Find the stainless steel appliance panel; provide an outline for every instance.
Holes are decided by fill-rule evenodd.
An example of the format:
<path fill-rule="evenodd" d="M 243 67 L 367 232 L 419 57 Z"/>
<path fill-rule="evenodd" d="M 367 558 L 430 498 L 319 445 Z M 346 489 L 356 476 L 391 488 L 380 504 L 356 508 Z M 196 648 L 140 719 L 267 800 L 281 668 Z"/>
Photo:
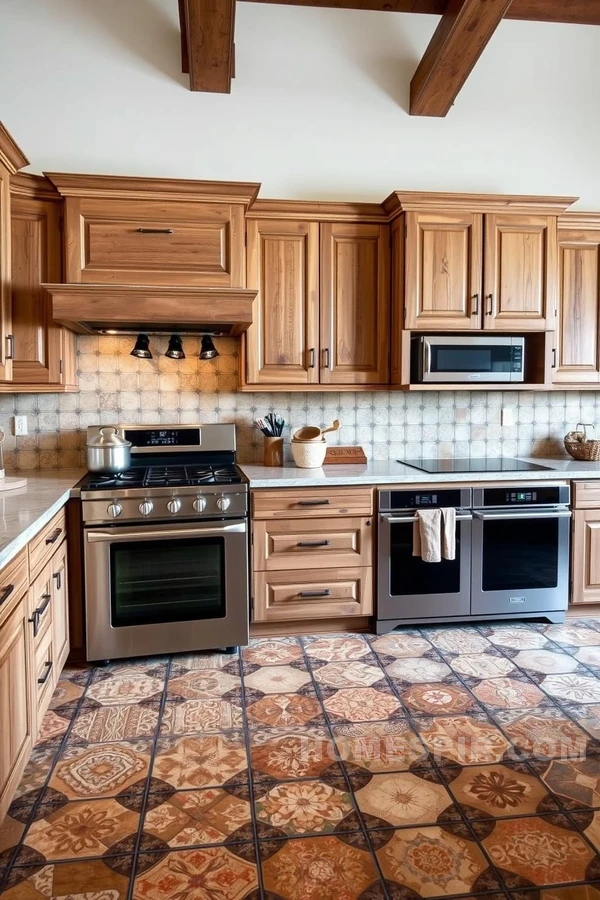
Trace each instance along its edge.
<path fill-rule="evenodd" d="M 525 363 L 525 341 L 523 337 L 474 335 L 468 336 L 454 336 L 429 335 L 413 338 L 412 353 L 417 355 L 417 367 L 416 380 L 423 383 L 518 383 L 524 381 Z"/>

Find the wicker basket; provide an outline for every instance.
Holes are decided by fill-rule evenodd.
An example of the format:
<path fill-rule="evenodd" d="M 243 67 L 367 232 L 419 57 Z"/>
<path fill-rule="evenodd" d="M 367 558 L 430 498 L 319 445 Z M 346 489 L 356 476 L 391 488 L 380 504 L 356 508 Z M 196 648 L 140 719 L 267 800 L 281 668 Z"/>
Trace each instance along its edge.
<path fill-rule="evenodd" d="M 595 440 L 595 429 L 594 425 L 581 423 L 577 423 L 577 430 L 570 432 L 565 436 L 564 441 L 565 448 L 571 457 L 577 460 L 584 461 L 600 461 L 600 440 Z M 591 429 L 594 434 L 594 438 L 590 439 L 587 435 L 587 429 Z"/>

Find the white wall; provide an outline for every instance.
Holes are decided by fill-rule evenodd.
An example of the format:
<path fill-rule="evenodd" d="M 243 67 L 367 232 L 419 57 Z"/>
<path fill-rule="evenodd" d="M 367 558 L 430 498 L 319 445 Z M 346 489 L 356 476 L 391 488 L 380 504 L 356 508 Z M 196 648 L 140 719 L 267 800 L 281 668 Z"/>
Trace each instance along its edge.
<path fill-rule="evenodd" d="M 503 21 L 446 120 L 411 118 L 406 114 L 409 79 L 436 25 L 436 17 L 239 3 L 236 28 L 237 74 L 231 96 L 190 93 L 180 69 L 177 0 L 0 0 L 0 117 L 32 160 L 32 171 L 48 170 L 262 181 L 264 197 L 382 200 L 392 189 L 461 190 L 579 195 L 581 208 L 600 209 L 600 28 Z"/>

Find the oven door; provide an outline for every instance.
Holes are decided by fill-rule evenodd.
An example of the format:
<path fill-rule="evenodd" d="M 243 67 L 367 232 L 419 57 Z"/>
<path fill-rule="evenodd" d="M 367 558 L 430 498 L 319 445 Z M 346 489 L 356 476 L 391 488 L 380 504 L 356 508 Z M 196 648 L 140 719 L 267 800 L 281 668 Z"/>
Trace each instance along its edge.
<path fill-rule="evenodd" d="M 402 620 L 421 621 L 433 618 L 468 616 L 470 609 L 471 537 L 472 518 L 471 513 L 457 512 L 456 535 L 456 560 L 443 560 L 438 563 L 427 563 L 412 554 L 415 515 L 409 512 L 400 515 L 381 513 L 379 519 L 378 584 L 378 599 L 377 620 L 393 620 L 397 623 Z"/>
<path fill-rule="evenodd" d="M 473 532 L 473 577 L 471 611 L 473 615 L 511 615 L 515 616 L 547 611 L 563 611 L 567 609 L 569 582 L 569 541 L 571 512 L 567 509 L 522 509 L 474 511 Z"/>
<path fill-rule="evenodd" d="M 243 644 L 248 642 L 249 604 L 247 525 L 245 519 L 184 524 L 147 524 L 136 526 L 112 526 L 85 529 L 85 566 L 87 657 L 92 660 L 205 649 Z"/>

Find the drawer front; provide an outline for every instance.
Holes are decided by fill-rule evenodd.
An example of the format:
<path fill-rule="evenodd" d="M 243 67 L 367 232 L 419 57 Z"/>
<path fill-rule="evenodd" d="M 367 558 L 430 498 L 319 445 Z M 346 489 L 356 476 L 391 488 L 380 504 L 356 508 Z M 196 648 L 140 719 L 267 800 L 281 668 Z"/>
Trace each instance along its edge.
<path fill-rule="evenodd" d="M 29 594 L 29 618 L 34 644 L 38 645 L 51 625 L 53 616 L 53 606 L 52 569 L 49 563 L 42 570 L 30 587 Z"/>
<path fill-rule="evenodd" d="M 31 579 L 35 579 L 44 565 L 58 548 L 66 535 L 66 517 L 65 510 L 63 507 L 29 544 L 29 567 Z"/>
<path fill-rule="evenodd" d="M 580 509 L 593 508 L 600 508 L 600 480 L 589 482 L 573 482 L 573 506 Z"/>
<path fill-rule="evenodd" d="M 254 517 L 258 519 L 319 517 L 336 516 L 368 516 L 372 514 L 373 506 L 373 490 L 369 486 L 357 488 L 317 488 L 313 490 L 305 489 L 273 490 L 257 490 L 252 492 L 252 508 Z"/>
<path fill-rule="evenodd" d="M 77 280 L 87 283 L 154 284 L 181 284 L 201 286 L 244 287 L 244 219 L 242 206 L 225 204 L 143 201 L 111 201 L 109 205 L 104 200 L 85 200 L 81 202 L 80 225 L 84 244 L 78 265 L 80 269 Z"/>
<path fill-rule="evenodd" d="M 254 611 L 253 620 L 257 622 L 305 620 L 314 620 L 338 617 L 372 615 L 373 601 L 372 568 L 344 568 L 332 570 L 295 570 L 283 572 L 256 572 L 254 578 Z"/>
<path fill-rule="evenodd" d="M 38 728 L 51 699 L 55 683 L 54 658 L 54 653 L 52 637 L 52 630 L 48 629 L 35 650 L 34 661 L 34 689 L 37 702 L 38 718 Z"/>
<path fill-rule="evenodd" d="M 256 521 L 253 527 L 253 538 L 254 570 L 273 571 L 317 567 L 330 568 L 354 566 L 370 566 L 372 561 L 372 524 L 369 518 L 340 518 L 331 519 Z"/>
<path fill-rule="evenodd" d="M 0 624 L 5 620 L 15 607 L 21 597 L 26 593 L 28 586 L 28 566 L 27 549 L 23 550 L 0 571 Z"/>

